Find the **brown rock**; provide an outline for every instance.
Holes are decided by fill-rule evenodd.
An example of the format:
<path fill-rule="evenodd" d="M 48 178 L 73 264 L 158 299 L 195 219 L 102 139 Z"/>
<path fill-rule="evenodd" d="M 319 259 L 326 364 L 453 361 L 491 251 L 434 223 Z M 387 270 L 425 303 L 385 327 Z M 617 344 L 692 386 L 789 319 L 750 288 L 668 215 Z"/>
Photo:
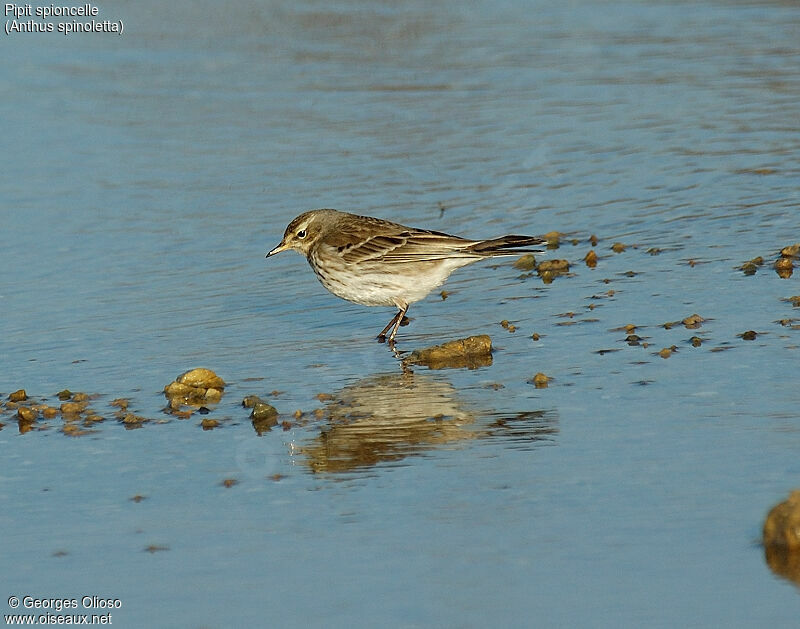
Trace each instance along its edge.
<path fill-rule="evenodd" d="M 796 257 L 800 256 L 800 243 L 796 243 L 798 244 L 789 245 L 781 249 L 780 255 L 784 257 Z"/>
<path fill-rule="evenodd" d="M 612 245 L 611 249 L 616 253 L 619 253 L 624 252 L 627 247 L 628 246 L 620 242 L 616 242 Z"/>
<path fill-rule="evenodd" d="M 545 374 L 541 372 L 537 372 L 533 377 L 530 382 L 532 382 L 536 388 L 547 388 L 549 381 L 549 377 Z"/>
<path fill-rule="evenodd" d="M 18 402 L 27 401 L 28 397 L 24 388 L 16 391 L 9 394 L 7 399 L 12 402 Z"/>
<path fill-rule="evenodd" d="M 598 258 L 596 253 L 593 249 L 588 252 L 584 258 L 584 261 L 587 267 L 592 268 L 597 267 Z"/>
<path fill-rule="evenodd" d="M 529 271 L 534 269 L 536 265 L 535 258 L 533 254 L 524 254 L 513 263 L 513 267 L 525 271 Z"/>
<path fill-rule="evenodd" d="M 78 415 L 85 410 L 88 404 L 87 402 L 63 402 L 60 407 L 61 412 L 63 416 L 74 416 Z"/>
<path fill-rule="evenodd" d="M 479 335 L 453 341 L 420 350 L 413 351 L 411 355 L 405 359 L 406 364 L 418 364 L 427 366 L 432 369 L 467 367 L 471 369 L 492 364 L 492 344 L 489 335 Z"/>
<path fill-rule="evenodd" d="M 765 521 L 763 529 L 763 541 L 765 546 L 775 546 L 794 551 L 800 551 L 800 490 L 793 490 L 787 500 L 777 505 L 771 509 Z"/>
<path fill-rule="evenodd" d="M 225 386 L 225 382 L 211 370 L 203 368 L 195 368 L 180 375 L 175 382 L 196 388 L 202 388 L 207 389 L 212 388 L 222 390 Z"/>
<path fill-rule="evenodd" d="M 31 408 L 23 406 L 20 406 L 17 410 L 17 416 L 20 422 L 32 423 L 38 418 L 39 412 Z"/>
<path fill-rule="evenodd" d="M 681 322 L 687 329 L 694 329 L 699 328 L 704 321 L 702 317 L 697 314 L 693 314 L 688 317 L 684 318 Z"/>

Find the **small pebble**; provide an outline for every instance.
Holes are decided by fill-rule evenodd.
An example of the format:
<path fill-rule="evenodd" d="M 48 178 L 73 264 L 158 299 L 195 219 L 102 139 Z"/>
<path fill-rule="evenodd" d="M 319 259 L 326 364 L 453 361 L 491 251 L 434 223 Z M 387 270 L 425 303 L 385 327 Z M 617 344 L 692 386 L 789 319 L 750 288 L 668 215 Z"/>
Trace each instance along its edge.
<path fill-rule="evenodd" d="M 227 478 L 222 481 L 222 485 L 227 488 L 230 488 L 238 484 L 238 480 L 234 478 Z"/>
<path fill-rule="evenodd" d="M 673 351 L 671 348 L 664 348 L 658 352 L 659 356 L 664 359 L 668 358 L 672 355 Z"/>
<path fill-rule="evenodd" d="M 616 242 L 612 245 L 611 249 L 616 253 L 619 253 L 624 252 L 627 247 L 626 245 L 620 242 Z"/>
<path fill-rule="evenodd" d="M 596 247 L 598 242 L 598 240 L 597 236 L 593 234 L 593 235 L 590 236 L 589 241 L 591 245 L 591 246 Z"/>
<path fill-rule="evenodd" d="M 693 336 L 690 340 L 693 347 L 700 347 L 702 344 L 702 340 L 701 338 L 697 336 Z"/>
<path fill-rule="evenodd" d="M 536 388 L 545 388 L 548 386 L 549 378 L 548 376 L 541 372 L 536 373 L 531 381 Z"/>

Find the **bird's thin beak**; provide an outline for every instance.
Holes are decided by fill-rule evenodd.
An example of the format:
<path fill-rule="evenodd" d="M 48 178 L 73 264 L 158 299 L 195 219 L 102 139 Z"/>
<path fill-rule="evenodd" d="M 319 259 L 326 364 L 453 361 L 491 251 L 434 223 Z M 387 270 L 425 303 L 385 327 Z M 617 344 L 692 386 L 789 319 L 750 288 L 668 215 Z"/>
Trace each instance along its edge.
<path fill-rule="evenodd" d="M 266 254 L 266 258 L 268 258 L 287 249 L 288 248 L 286 244 L 282 242 Z"/>

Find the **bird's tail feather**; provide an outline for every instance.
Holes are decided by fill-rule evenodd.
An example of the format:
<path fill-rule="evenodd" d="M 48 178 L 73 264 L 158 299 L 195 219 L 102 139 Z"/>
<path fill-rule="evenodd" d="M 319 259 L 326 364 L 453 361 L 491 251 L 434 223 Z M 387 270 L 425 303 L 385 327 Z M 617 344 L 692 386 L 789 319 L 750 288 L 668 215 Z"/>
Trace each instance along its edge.
<path fill-rule="evenodd" d="M 468 250 L 477 254 L 489 256 L 496 255 L 503 255 L 529 253 L 543 253 L 542 249 L 524 249 L 527 247 L 545 244 L 547 240 L 537 237 L 514 235 L 507 235 L 502 237 L 477 242 L 469 246 Z"/>

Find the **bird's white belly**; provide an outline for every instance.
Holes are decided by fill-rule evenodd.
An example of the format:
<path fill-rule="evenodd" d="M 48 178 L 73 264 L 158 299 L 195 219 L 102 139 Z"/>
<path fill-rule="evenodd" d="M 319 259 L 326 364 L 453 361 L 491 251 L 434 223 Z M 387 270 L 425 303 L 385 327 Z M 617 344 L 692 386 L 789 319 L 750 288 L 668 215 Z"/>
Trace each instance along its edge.
<path fill-rule="evenodd" d="M 413 272 L 409 272 L 408 265 L 386 265 L 389 271 L 380 271 L 364 266 L 343 265 L 334 272 L 320 269 L 319 266 L 309 261 L 318 278 L 325 288 L 335 295 L 343 299 L 366 306 L 395 306 L 402 303 L 409 304 L 422 300 L 435 288 L 441 285 L 455 269 L 471 261 L 462 260 L 445 260 L 418 266 Z"/>

